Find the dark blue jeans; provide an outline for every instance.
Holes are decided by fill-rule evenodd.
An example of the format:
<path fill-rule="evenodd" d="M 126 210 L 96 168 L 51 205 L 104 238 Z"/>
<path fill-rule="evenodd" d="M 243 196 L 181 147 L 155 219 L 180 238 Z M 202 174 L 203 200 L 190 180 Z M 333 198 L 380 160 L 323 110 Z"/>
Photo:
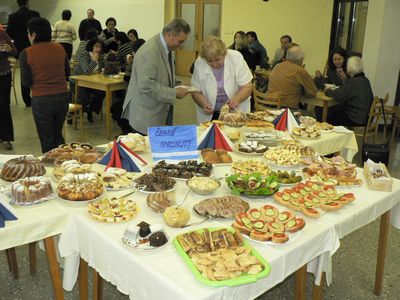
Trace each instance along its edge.
<path fill-rule="evenodd" d="M 52 149 L 57 147 L 65 142 L 62 133 L 63 126 L 68 110 L 69 103 L 68 102 L 68 93 L 42 96 L 32 97 L 32 111 L 43 153 L 47 152 Z"/>
<path fill-rule="evenodd" d="M 14 141 L 13 123 L 10 108 L 10 103 L 11 81 L 11 73 L 6 75 L 0 76 L 0 140 L 5 141 Z"/>

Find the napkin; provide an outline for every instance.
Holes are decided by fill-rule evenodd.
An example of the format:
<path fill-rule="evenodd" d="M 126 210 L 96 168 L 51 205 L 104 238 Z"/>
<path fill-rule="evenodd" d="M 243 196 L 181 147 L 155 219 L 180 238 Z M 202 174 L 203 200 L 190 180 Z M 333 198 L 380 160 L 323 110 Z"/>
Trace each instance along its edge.
<path fill-rule="evenodd" d="M 142 165 L 146 165 L 148 163 L 134 152 L 127 147 L 124 143 L 120 141 L 118 142 L 114 141 L 112 149 L 103 157 L 99 163 L 107 166 L 106 170 L 111 167 L 121 168 L 126 170 L 129 172 L 142 172 Z"/>
<path fill-rule="evenodd" d="M 275 128 L 276 130 L 292 132 L 295 127 L 299 127 L 299 123 L 295 117 L 294 116 L 290 109 L 286 108 L 274 121 Z"/>
<path fill-rule="evenodd" d="M 5 227 L 5 221 L 10 221 L 17 220 L 17 217 L 13 214 L 1 203 L 0 204 L 0 228 Z"/>
<path fill-rule="evenodd" d="M 232 142 L 231 141 L 220 129 L 217 124 L 214 123 L 208 127 L 202 134 L 199 138 L 198 141 L 198 148 L 199 150 L 207 148 L 214 149 L 224 149 L 224 150 L 232 152 L 233 147 L 234 147 Z"/>

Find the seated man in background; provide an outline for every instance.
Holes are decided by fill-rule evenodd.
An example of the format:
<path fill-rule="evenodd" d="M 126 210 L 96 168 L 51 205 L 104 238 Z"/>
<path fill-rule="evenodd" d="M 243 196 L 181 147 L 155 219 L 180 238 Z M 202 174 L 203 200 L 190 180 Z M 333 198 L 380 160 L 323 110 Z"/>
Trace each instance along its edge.
<path fill-rule="evenodd" d="M 282 58 L 284 57 L 284 52 L 288 45 L 292 43 L 292 39 L 291 36 L 287 35 L 283 35 L 280 39 L 281 47 L 276 49 L 274 57 L 271 63 L 272 67 L 273 67 L 280 62 L 282 62 Z"/>
<path fill-rule="evenodd" d="M 259 65 L 261 69 L 262 68 L 266 69 L 268 68 L 267 53 L 265 48 L 259 41 L 257 35 L 254 31 L 250 31 L 246 33 L 248 39 L 249 45 L 249 49 L 256 57 L 256 65 Z"/>
<path fill-rule="evenodd" d="M 282 97 L 281 105 L 285 107 L 295 108 L 299 108 L 299 100 L 303 97 L 310 98 L 315 96 L 317 92 L 317 89 L 312 78 L 306 70 L 302 67 L 304 58 L 305 56 L 300 46 L 293 46 L 287 50 L 286 60 L 275 67 L 270 75 L 269 80 L 268 93 L 275 93 L 280 92 Z"/>
<path fill-rule="evenodd" d="M 369 111 L 374 97 L 369 80 L 365 76 L 363 72 L 363 63 L 360 57 L 355 56 L 348 58 L 347 65 L 347 74 L 350 78 L 345 80 L 342 86 L 334 90 L 329 89 L 324 92 L 327 96 L 332 97 L 342 105 L 332 107 L 328 111 L 327 122 L 333 125 L 354 126 L 365 126 L 367 123 Z"/>

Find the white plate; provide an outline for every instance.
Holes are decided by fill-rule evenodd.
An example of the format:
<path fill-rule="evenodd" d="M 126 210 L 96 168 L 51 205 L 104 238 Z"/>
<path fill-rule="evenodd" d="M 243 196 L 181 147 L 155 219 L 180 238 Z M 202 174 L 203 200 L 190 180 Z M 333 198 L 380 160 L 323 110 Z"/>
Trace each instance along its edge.
<path fill-rule="evenodd" d="M 319 134 L 325 134 L 329 133 L 334 132 L 334 129 L 329 129 L 331 130 L 317 130 L 321 133 Z"/>
<path fill-rule="evenodd" d="M 271 241 L 260 241 L 253 239 L 249 236 L 242 234 L 242 236 L 246 239 L 256 243 L 273 246 L 282 246 L 287 245 L 295 241 L 302 233 L 302 231 L 303 229 L 300 230 L 294 233 L 285 232 L 285 234 L 287 234 L 289 238 L 287 242 L 283 243 L 275 243 Z"/>
<path fill-rule="evenodd" d="M 119 188 L 114 188 L 106 187 L 104 188 L 108 191 L 121 191 L 129 189 L 134 188 L 134 185 L 132 181 L 132 184 L 128 186 Z"/>
<path fill-rule="evenodd" d="M 271 168 L 287 170 L 298 170 L 304 167 L 304 165 L 303 164 L 299 162 L 298 164 L 292 165 L 283 165 L 277 164 L 273 162 L 266 160 L 266 162 Z"/>
<path fill-rule="evenodd" d="M 82 205 L 86 205 L 90 202 L 95 201 L 101 199 L 105 196 L 106 192 L 107 191 L 103 191 L 103 193 L 99 196 L 93 199 L 89 200 L 75 201 L 62 198 L 61 198 L 57 193 L 56 198 L 66 203 L 70 203 Z"/>
<path fill-rule="evenodd" d="M 186 181 L 191 178 L 184 178 L 168 176 L 169 177 L 175 180 L 180 181 Z M 165 160 L 166 163 L 169 164 L 177 165 L 179 161 Z M 215 171 L 213 167 L 211 170 L 210 176 L 201 176 L 204 177 L 209 177 L 211 178 L 215 176 Z M 151 168 L 151 173 L 152 171 L 152 170 L 159 162 L 158 160 L 156 163 L 155 162 Z M 198 162 L 199 162 L 199 159 L 195 160 Z M 205 161 L 200 161 L 203 162 Z M 213 163 L 212 165 L 214 166 Z"/>
<path fill-rule="evenodd" d="M 264 155 L 265 152 L 260 153 L 252 152 L 248 153 L 250 152 L 243 152 L 238 150 L 234 148 L 234 150 L 233 148 L 234 152 L 245 155 L 250 156 L 260 156 Z M 266 152 L 268 150 L 267 148 Z"/>
<path fill-rule="evenodd" d="M 138 242 L 147 238 L 149 237 L 141 238 L 138 233 L 135 238 L 130 238 L 129 234 L 125 233 L 127 232 L 125 231 L 123 236 L 122 237 L 122 242 L 129 247 L 136 250 L 147 252 L 151 252 L 156 250 L 161 249 L 168 245 L 169 241 L 168 235 L 167 235 L 165 231 L 163 231 L 168 241 L 163 245 L 159 247 L 155 247 L 151 246 L 149 242 L 141 244 Z"/>
<path fill-rule="evenodd" d="M 145 194 L 150 194 L 164 192 L 170 192 L 175 190 L 176 188 L 176 186 L 173 187 L 173 188 L 163 191 L 147 191 L 140 189 L 136 188 L 136 186 L 134 186 L 135 190 L 136 190 Z"/>
<path fill-rule="evenodd" d="M 314 137 L 309 137 L 301 136 L 293 134 L 293 136 L 300 139 L 313 140 L 319 139 L 321 136 L 321 135 Z"/>
<path fill-rule="evenodd" d="M 46 197 L 30 202 L 19 202 L 15 201 L 10 192 L 6 193 L 10 200 L 9 203 L 10 204 L 14 206 L 31 206 L 33 205 L 42 203 L 52 199 L 55 198 L 55 193 L 53 192 L 49 195 Z"/>

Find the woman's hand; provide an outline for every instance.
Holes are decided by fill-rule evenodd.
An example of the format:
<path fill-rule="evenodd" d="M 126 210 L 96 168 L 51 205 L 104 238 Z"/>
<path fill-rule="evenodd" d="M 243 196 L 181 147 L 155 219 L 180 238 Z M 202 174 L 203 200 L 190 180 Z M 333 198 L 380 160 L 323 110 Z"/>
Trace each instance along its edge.
<path fill-rule="evenodd" d="M 228 104 L 230 109 L 236 109 L 238 107 L 239 103 L 238 103 L 234 100 L 230 99 L 225 103 Z"/>
<path fill-rule="evenodd" d="M 338 68 L 336 69 L 337 75 L 343 82 L 347 77 L 347 76 L 343 69 L 344 68 Z"/>
<path fill-rule="evenodd" d="M 214 113 L 214 111 L 211 107 L 209 103 L 206 103 L 203 108 L 204 113 L 208 115 L 210 115 Z"/>

